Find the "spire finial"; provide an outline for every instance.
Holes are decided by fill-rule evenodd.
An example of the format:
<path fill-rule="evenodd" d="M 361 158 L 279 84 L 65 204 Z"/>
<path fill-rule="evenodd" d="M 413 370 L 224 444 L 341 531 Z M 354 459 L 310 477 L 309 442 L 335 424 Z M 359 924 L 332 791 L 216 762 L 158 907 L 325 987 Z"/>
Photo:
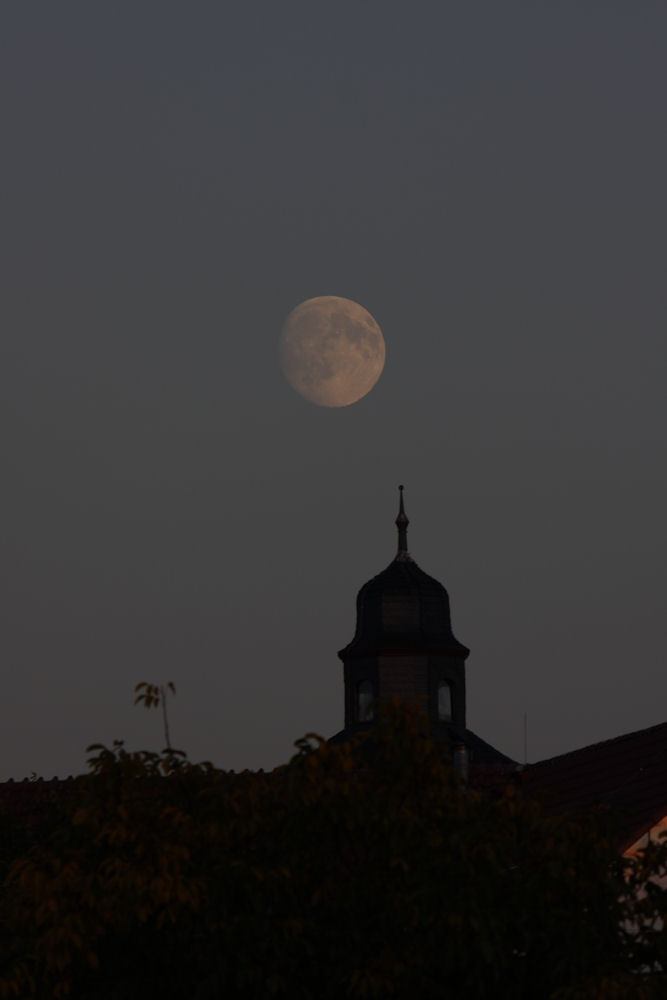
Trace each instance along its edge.
<path fill-rule="evenodd" d="M 410 522 L 405 514 L 403 496 L 404 485 L 399 485 L 399 511 L 395 522 L 398 530 L 398 544 L 397 559 L 409 559 L 407 544 L 407 529 Z"/>

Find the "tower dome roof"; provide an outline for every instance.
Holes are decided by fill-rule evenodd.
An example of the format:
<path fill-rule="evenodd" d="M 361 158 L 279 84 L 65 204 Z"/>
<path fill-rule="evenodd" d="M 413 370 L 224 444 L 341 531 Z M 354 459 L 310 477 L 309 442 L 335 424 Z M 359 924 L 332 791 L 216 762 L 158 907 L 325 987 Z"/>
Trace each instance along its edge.
<path fill-rule="evenodd" d="M 407 527 L 409 522 L 404 510 L 403 489 L 401 485 L 399 511 L 396 523 L 398 530 L 398 552 L 387 568 L 363 585 L 357 596 L 357 617 L 355 637 L 338 655 L 343 659 L 381 652 L 415 651 L 448 653 L 465 658 L 470 651 L 454 637 L 451 626 L 449 598 L 444 586 L 426 573 L 414 562 L 407 549 Z"/>

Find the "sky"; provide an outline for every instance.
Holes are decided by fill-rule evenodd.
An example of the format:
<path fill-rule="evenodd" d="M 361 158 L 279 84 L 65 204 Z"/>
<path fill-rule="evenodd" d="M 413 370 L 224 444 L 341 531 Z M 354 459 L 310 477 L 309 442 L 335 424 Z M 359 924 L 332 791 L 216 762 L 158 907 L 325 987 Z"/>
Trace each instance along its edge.
<path fill-rule="evenodd" d="M 160 714 L 132 704 L 136 683 L 175 684 L 168 716 L 173 744 L 222 768 L 271 768 L 290 759 L 294 741 L 310 730 L 329 737 L 343 725 L 343 673 L 336 653 L 353 638 L 356 591 L 393 559 L 398 485 L 404 482 L 411 554 L 450 594 L 454 634 L 472 650 L 467 663 L 468 726 L 505 753 L 522 761 L 525 715 L 531 761 L 667 720 L 666 432 L 667 6 L 654 0 L 531 2 L 215 2 L 39 0 L 3 6 L 0 18 L 2 224 L 0 228 L 0 538 L 0 779 L 85 771 L 87 745 L 123 739 L 130 750 L 164 746 Z M 373 314 L 386 339 L 386 368 L 374 389 L 351 407 L 321 408 L 298 396 L 279 370 L 278 341 L 285 318 L 298 302 L 321 294 L 351 298 Z"/>

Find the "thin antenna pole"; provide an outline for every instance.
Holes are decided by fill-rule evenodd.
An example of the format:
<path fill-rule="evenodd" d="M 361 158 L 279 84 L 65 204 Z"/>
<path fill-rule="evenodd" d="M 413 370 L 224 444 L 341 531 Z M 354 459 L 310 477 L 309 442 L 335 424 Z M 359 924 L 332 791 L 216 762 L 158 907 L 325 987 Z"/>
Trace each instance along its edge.
<path fill-rule="evenodd" d="M 527 712 L 523 712 L 523 751 L 524 765 L 528 764 L 527 763 L 528 751 L 528 731 Z"/>

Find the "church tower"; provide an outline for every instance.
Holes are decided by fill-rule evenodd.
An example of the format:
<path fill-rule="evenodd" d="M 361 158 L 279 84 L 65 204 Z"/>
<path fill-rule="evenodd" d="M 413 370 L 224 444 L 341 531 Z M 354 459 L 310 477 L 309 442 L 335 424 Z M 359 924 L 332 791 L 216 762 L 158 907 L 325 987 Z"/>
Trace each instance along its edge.
<path fill-rule="evenodd" d="M 399 511 L 396 520 L 398 542 L 396 556 L 386 569 L 366 583 L 358 593 L 356 628 L 353 640 L 337 654 L 344 664 L 345 710 L 345 728 L 331 739 L 337 743 L 373 727 L 376 706 L 396 695 L 418 705 L 427 717 L 431 736 L 448 744 L 452 748 L 464 748 L 472 761 L 483 763 L 509 760 L 466 728 L 466 696 L 465 663 L 470 651 L 453 635 L 448 594 L 443 585 L 423 571 L 409 555 L 407 540 L 408 519 L 404 510 L 403 486 L 399 486 Z"/>

